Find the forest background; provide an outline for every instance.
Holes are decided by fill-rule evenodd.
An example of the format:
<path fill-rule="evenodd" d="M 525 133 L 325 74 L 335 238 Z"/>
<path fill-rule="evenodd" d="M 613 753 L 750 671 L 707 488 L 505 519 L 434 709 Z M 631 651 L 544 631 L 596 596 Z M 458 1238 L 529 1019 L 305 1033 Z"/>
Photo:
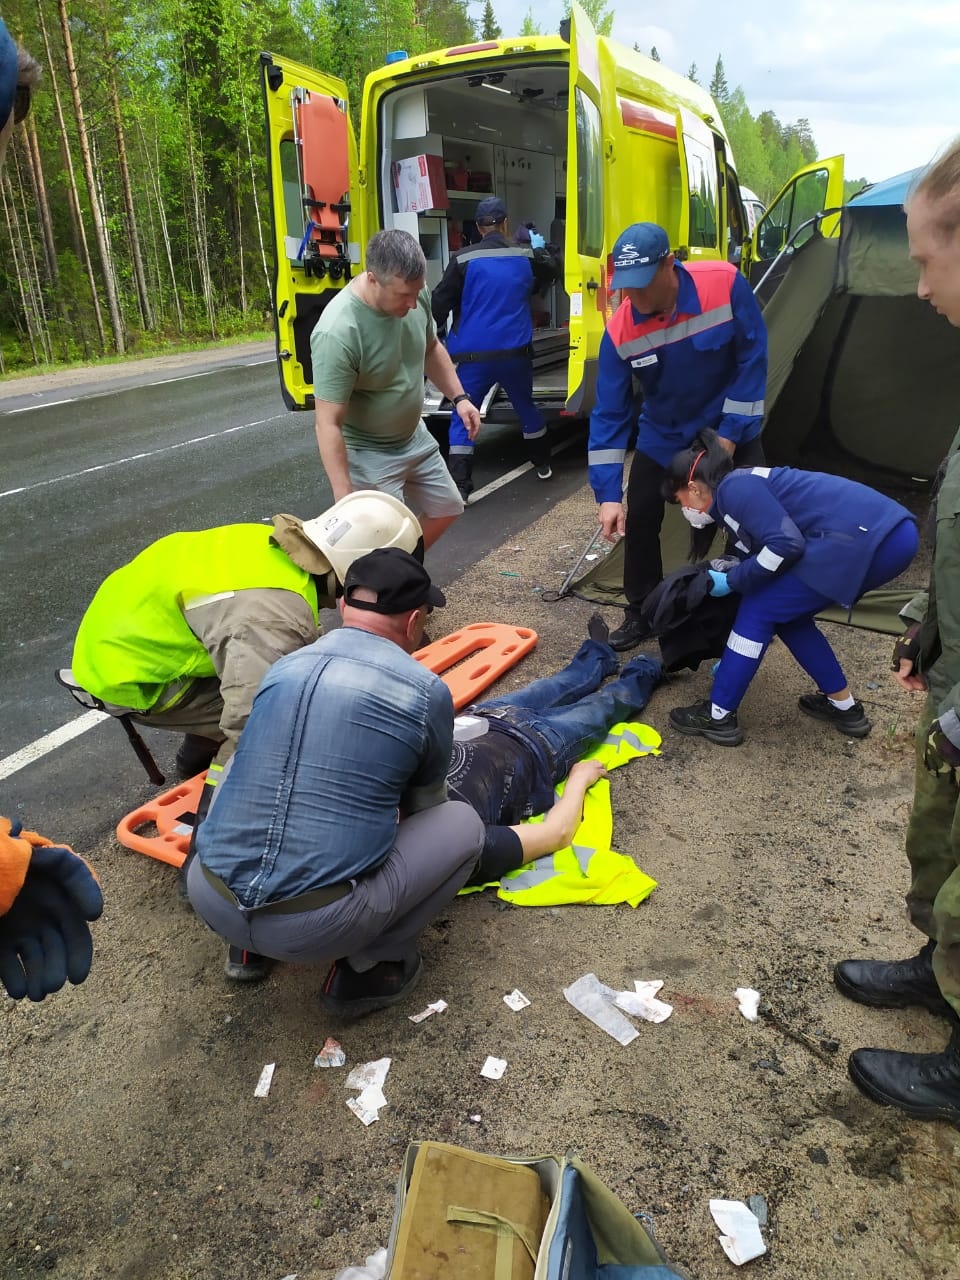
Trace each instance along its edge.
<path fill-rule="evenodd" d="M 270 330 L 271 259 L 263 116 L 257 54 L 266 49 L 343 77 L 356 112 L 364 76 L 396 48 L 415 53 L 505 34 L 490 0 L 476 23 L 462 0 L 76 0 L 2 0 L 4 22 L 41 64 L 44 74 L 25 122 L 16 127 L 0 185 L 0 374 L 265 334 Z M 709 88 L 720 109 L 742 182 L 767 202 L 798 168 L 817 157 L 808 120 L 784 124 L 769 110 L 753 115 L 741 88 L 728 86 L 719 53 Z M 609 35 L 615 12 L 601 0 L 585 0 L 584 7 L 600 33 Z M 541 34 L 530 8 L 518 34 Z M 703 82 L 695 64 L 685 74 Z M 864 185 L 861 179 L 847 183 L 848 192 Z M 655 50 L 638 50 L 659 61 Z"/>

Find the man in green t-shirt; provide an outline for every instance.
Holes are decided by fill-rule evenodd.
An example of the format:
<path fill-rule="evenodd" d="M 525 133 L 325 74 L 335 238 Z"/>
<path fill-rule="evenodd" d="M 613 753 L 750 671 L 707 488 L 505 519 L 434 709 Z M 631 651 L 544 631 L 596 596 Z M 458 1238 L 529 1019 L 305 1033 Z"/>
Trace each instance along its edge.
<path fill-rule="evenodd" d="M 317 437 L 322 462 L 337 500 L 356 489 L 376 489 L 392 494 L 419 516 L 426 548 L 430 546 L 463 511 L 463 501 L 422 418 L 424 375 L 449 399 L 473 441 L 480 430 L 479 411 L 466 395 L 448 352 L 437 337 L 425 280 L 426 262 L 419 242 L 407 232 L 387 229 L 372 236 L 366 250 L 366 270 L 351 281 L 324 309 L 311 335 Z"/>

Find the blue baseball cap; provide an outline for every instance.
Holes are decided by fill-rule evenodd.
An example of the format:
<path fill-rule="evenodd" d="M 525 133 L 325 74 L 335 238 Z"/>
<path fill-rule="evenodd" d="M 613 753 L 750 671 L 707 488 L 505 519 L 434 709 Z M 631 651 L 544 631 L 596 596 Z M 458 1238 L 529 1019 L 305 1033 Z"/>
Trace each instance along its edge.
<path fill-rule="evenodd" d="M 508 214 L 504 203 L 499 197 L 489 197 L 480 201 L 476 207 L 475 220 L 479 225 L 496 225 L 504 221 Z"/>
<path fill-rule="evenodd" d="M 0 20 L 0 129 L 5 125 L 12 110 L 18 79 L 18 58 L 17 45 L 10 35 L 1 17 Z"/>
<path fill-rule="evenodd" d="M 657 224 L 645 222 L 633 224 L 620 234 L 615 243 L 612 253 L 614 273 L 609 285 L 611 289 L 630 288 L 644 288 L 651 283 L 661 263 L 670 253 L 669 239 L 664 229 Z"/>

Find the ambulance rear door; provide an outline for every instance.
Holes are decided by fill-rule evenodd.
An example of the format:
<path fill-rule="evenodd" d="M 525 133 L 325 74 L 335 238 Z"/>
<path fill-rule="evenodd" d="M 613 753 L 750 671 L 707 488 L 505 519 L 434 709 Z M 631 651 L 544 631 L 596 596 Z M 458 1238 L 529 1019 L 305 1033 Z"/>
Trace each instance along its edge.
<path fill-rule="evenodd" d="M 677 138 L 679 150 L 682 192 L 678 242 L 674 249 L 681 260 L 717 259 L 726 255 L 725 228 L 721 226 L 719 176 L 715 136 L 709 126 L 691 111 L 681 108 L 677 114 Z"/>
<path fill-rule="evenodd" d="M 599 345 L 605 325 L 606 269 L 604 258 L 604 175 L 599 52 L 596 34 L 584 11 L 574 0 L 571 6 L 569 45 L 570 49 L 564 256 L 564 284 L 570 300 L 569 330 L 570 344 L 566 412 L 570 414 L 588 413 L 593 403 Z"/>
<path fill-rule="evenodd" d="M 313 377 L 309 336 L 322 310 L 346 284 L 359 267 L 363 228 L 351 210 L 351 190 L 357 190 L 357 143 L 349 116 L 346 85 L 342 80 L 269 53 L 261 53 L 260 60 L 267 138 L 268 185 L 272 215 L 274 260 L 273 301 L 279 370 L 284 400 L 290 409 L 313 408 Z"/>

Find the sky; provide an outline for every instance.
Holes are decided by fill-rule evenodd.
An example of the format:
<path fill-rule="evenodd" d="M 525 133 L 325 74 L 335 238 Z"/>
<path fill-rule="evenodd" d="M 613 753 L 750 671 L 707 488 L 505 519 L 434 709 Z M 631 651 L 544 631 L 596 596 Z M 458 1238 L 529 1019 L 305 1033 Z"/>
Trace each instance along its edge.
<path fill-rule="evenodd" d="M 708 86 L 720 53 L 729 87 L 742 87 L 753 115 L 769 108 L 786 124 L 804 116 L 810 121 L 819 157 L 845 154 L 845 176 L 876 181 L 927 163 L 942 146 L 960 133 L 960 3 L 955 0 L 768 0 L 761 4 L 672 0 L 653 4 L 638 0 L 614 0 L 613 39 L 646 52 L 655 45 L 663 62 L 683 74 L 695 61 L 701 83 Z M 525 0 L 492 0 L 503 34 L 514 34 L 526 10 Z M 556 32 L 563 7 L 560 0 L 539 0 L 531 7 L 544 32 Z M 482 0 L 469 4 L 472 17 L 482 13 Z"/>

